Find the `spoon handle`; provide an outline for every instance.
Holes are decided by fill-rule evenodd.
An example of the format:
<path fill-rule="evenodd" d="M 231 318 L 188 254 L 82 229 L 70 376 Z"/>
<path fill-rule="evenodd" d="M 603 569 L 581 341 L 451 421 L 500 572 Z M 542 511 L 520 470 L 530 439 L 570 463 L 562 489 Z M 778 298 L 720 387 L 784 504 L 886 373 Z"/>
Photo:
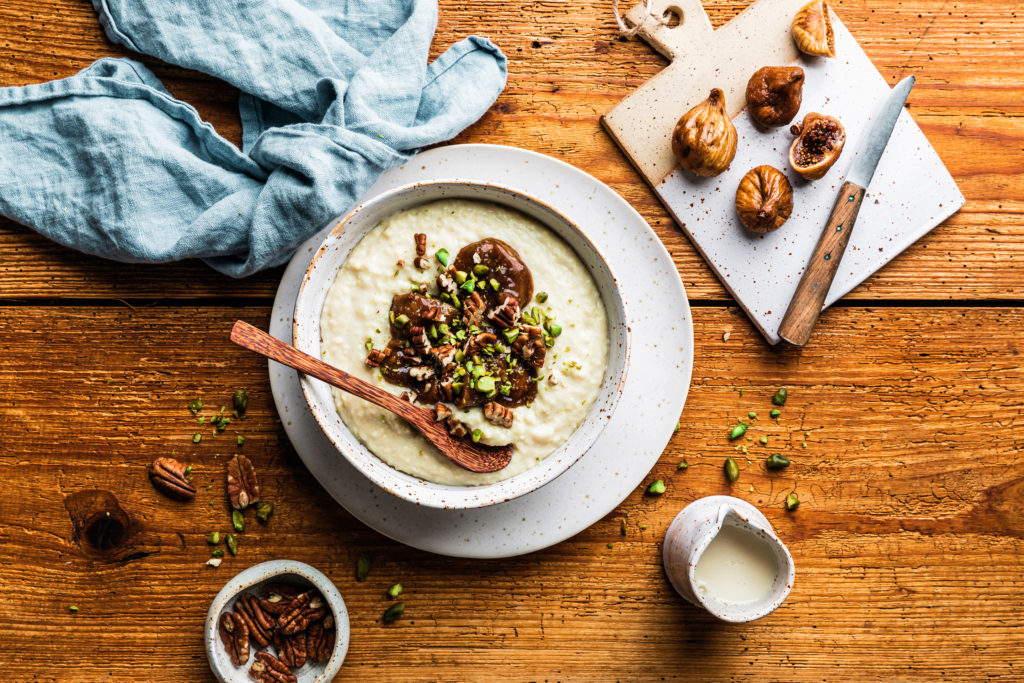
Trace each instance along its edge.
<path fill-rule="evenodd" d="M 414 423 L 427 417 L 432 421 L 433 417 L 425 409 L 419 408 L 369 383 L 355 377 L 297 349 L 275 338 L 263 331 L 243 321 L 237 321 L 232 328 L 231 340 L 238 345 L 314 377 L 396 414 L 406 420 Z"/>

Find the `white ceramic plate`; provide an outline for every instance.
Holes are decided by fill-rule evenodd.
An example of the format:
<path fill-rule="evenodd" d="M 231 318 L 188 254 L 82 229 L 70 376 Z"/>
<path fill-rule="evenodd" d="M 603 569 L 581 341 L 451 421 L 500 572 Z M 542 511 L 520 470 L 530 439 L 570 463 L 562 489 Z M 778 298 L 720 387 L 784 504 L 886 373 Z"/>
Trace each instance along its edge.
<path fill-rule="evenodd" d="M 617 194 L 591 176 L 553 158 L 516 148 L 491 145 L 457 145 L 429 150 L 382 176 L 361 202 L 397 186 L 442 179 L 497 183 L 544 201 L 579 226 L 622 276 L 619 290 L 631 327 L 630 368 L 616 412 L 593 447 L 559 478 L 537 490 L 511 501 L 473 510 L 447 510 L 423 507 L 393 496 L 366 479 L 335 448 L 317 425 L 304 399 L 296 372 L 271 361 L 270 378 L 275 401 L 288 436 L 311 473 L 342 506 L 370 527 L 395 540 L 426 551 L 453 556 L 491 558 L 514 556 L 548 547 L 574 535 L 608 514 L 641 482 L 664 450 L 683 407 L 691 378 L 693 342 L 691 313 L 679 275 L 664 247 L 642 217 Z M 299 287 L 312 257 L 334 222 L 300 248 L 287 268 L 277 293 L 270 326 L 271 335 L 292 342 L 292 316 Z"/>

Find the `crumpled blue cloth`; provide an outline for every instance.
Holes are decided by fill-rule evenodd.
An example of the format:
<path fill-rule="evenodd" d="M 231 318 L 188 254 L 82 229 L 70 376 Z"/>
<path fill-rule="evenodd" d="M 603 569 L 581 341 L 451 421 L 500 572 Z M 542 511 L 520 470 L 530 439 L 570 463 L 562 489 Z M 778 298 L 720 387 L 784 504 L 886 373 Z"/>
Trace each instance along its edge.
<path fill-rule="evenodd" d="M 240 277 L 286 261 L 297 246 L 335 216 L 346 211 L 382 172 L 403 162 L 420 147 L 447 140 L 480 117 L 506 85 L 506 57 L 487 39 L 473 36 L 456 44 L 428 66 L 428 52 L 437 22 L 437 0 L 91 0 L 108 37 L 130 49 L 218 77 L 241 90 L 242 150 L 222 137 L 191 106 L 172 97 L 150 70 L 132 59 L 102 59 L 72 77 L 43 84 L 0 89 L 0 212 L 60 243 L 91 254 L 127 262 L 163 262 L 196 257 L 230 276 Z"/>

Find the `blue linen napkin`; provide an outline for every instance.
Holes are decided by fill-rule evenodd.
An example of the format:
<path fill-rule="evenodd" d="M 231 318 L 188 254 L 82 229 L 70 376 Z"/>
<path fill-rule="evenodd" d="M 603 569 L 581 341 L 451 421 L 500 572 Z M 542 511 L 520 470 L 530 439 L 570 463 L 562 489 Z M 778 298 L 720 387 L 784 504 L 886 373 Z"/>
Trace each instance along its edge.
<path fill-rule="evenodd" d="M 191 106 L 172 97 L 150 70 L 132 59 L 102 59 L 72 77 L 32 86 L 0 88 L 0 212 L 60 243 L 88 253 L 127 262 L 163 262 L 195 257 L 237 278 L 286 261 L 297 246 L 335 216 L 344 212 L 384 171 L 403 162 L 420 147 L 447 140 L 482 116 L 505 86 L 506 57 L 487 39 L 474 36 L 457 43 L 428 66 L 428 53 L 438 17 L 434 0 L 91 0 L 108 37 L 130 49 L 222 79 L 241 90 L 242 150 L 222 137 Z"/>

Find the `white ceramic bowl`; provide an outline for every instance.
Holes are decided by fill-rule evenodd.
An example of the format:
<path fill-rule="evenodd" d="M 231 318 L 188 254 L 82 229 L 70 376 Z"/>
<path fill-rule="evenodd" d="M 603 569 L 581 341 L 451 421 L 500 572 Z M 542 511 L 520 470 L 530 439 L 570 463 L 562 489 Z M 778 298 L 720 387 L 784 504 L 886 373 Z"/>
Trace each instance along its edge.
<path fill-rule="evenodd" d="M 609 351 L 603 384 L 586 418 L 567 441 L 535 467 L 508 479 L 483 486 L 459 486 L 435 484 L 403 473 L 380 460 L 351 433 L 335 409 L 330 385 L 300 374 L 301 387 L 314 418 L 336 448 L 366 477 L 395 496 L 429 507 L 461 509 L 481 507 L 507 501 L 533 491 L 561 475 L 589 449 L 611 417 L 619 397 L 629 364 L 629 326 L 611 266 L 579 228 L 546 204 L 513 189 L 494 184 L 456 180 L 443 180 L 400 187 L 375 197 L 339 219 L 310 264 L 297 297 L 293 331 L 293 345 L 315 357 L 321 357 L 320 320 L 324 301 L 337 273 L 356 244 L 383 219 L 397 212 L 440 199 L 471 199 L 501 204 L 538 220 L 570 245 L 592 276 L 604 303 L 608 320 Z"/>
<path fill-rule="evenodd" d="M 271 582 L 287 583 L 305 588 L 314 587 L 320 592 L 333 612 L 336 631 L 335 648 L 327 662 L 319 663 L 308 662 L 302 667 L 293 671 L 300 683 L 324 683 L 334 679 L 341 667 L 347 653 L 350 636 L 349 618 L 344 600 L 335 586 L 324 574 L 308 564 L 291 560 L 274 560 L 259 564 L 242 571 L 227 582 L 215 597 L 208 611 L 205 627 L 205 648 L 211 669 L 220 683 L 237 683 L 252 682 L 248 672 L 252 664 L 255 652 L 260 649 L 255 642 L 250 642 L 250 658 L 244 666 L 235 667 L 225 649 L 218 632 L 219 619 L 225 610 L 232 610 L 236 599 L 244 592 L 258 593 L 263 584 Z M 272 645 L 267 650 L 274 653 Z"/>

